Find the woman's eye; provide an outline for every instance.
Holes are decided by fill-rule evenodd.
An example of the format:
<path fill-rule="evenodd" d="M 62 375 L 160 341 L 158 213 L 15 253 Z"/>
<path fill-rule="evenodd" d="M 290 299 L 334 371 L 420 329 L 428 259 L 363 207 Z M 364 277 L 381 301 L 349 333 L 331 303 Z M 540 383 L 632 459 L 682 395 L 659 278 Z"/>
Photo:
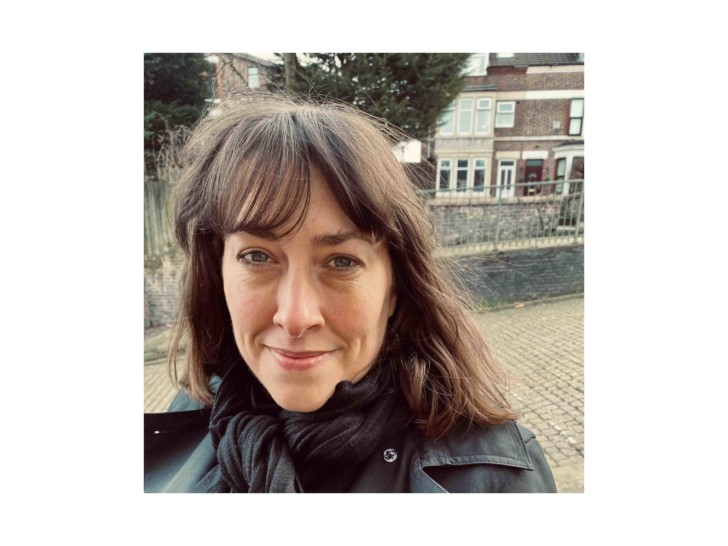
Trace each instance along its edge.
<path fill-rule="evenodd" d="M 351 258 L 343 256 L 339 256 L 334 258 L 330 262 L 335 268 L 340 269 L 347 269 L 355 267 L 359 264 Z"/>
<path fill-rule="evenodd" d="M 266 264 L 269 260 L 269 256 L 263 252 L 255 251 L 243 253 L 239 256 L 239 259 L 253 265 Z"/>

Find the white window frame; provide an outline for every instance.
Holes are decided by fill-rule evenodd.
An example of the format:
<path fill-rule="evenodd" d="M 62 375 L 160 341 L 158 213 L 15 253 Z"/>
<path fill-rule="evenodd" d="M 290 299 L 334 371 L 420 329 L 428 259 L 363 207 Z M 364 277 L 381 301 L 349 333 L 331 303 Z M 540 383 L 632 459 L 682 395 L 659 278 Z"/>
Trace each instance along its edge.
<path fill-rule="evenodd" d="M 496 104 L 496 111 L 495 128 L 513 128 L 515 124 L 515 117 L 516 101 L 498 101 Z M 507 115 L 510 116 L 510 121 L 505 122 L 501 121 L 502 117 Z M 506 106 L 511 106 L 511 111 L 501 111 Z"/>
<path fill-rule="evenodd" d="M 452 184 L 451 189 L 454 189 L 457 193 L 461 194 L 468 191 L 471 180 L 471 166 L 472 164 L 470 158 L 459 158 L 455 160 L 454 178 L 451 178 Z M 465 171 L 465 183 L 461 190 L 458 184 L 459 173 Z M 465 161 L 465 166 L 461 167 L 459 163 Z"/>
<path fill-rule="evenodd" d="M 450 189 L 453 181 L 453 160 L 449 158 L 442 158 L 438 160 L 438 166 L 436 184 L 436 188 L 437 192 L 439 192 Z M 448 184 L 447 188 L 441 188 L 440 184 L 441 170 L 448 170 Z M 443 164 L 447 161 L 447 165 Z"/>
<path fill-rule="evenodd" d="M 565 180 L 560 180 L 555 182 L 556 186 L 555 193 L 564 194 L 568 194 L 569 192 L 570 180 L 571 182 L 570 176 L 573 166 L 574 159 L 577 157 L 584 157 L 584 150 L 582 145 L 569 150 L 560 150 L 554 154 L 554 159 L 557 164 L 560 159 L 566 159 L 565 168 Z M 554 168 L 556 172 L 556 164 Z"/>
<path fill-rule="evenodd" d="M 490 128 L 492 117 L 492 98 L 478 98 L 476 102 L 475 129 L 475 135 L 486 135 L 490 133 Z M 479 131 L 479 118 L 481 112 L 487 113 L 487 119 L 485 131 Z M 487 105 L 488 106 L 482 106 L 480 105 Z"/>
<path fill-rule="evenodd" d="M 473 126 L 473 111 L 474 113 L 473 105 L 474 99 L 470 98 L 463 98 L 458 101 L 457 124 L 458 125 L 457 130 L 457 135 L 468 135 L 472 134 Z M 464 112 L 469 112 L 468 121 L 468 125 L 467 130 L 464 130 L 462 126 L 462 116 Z M 470 101 L 470 109 L 463 109 L 463 102 Z"/>
<path fill-rule="evenodd" d="M 554 176 L 555 189 L 554 192 L 556 194 L 564 194 L 564 188 L 566 188 L 568 194 L 568 192 L 567 167 L 569 166 L 570 160 L 565 155 L 560 157 L 555 157 Z M 559 178 L 558 165 L 562 162 L 564 169 L 563 178 Z"/>
<path fill-rule="evenodd" d="M 486 194 L 489 188 L 488 177 L 487 158 L 474 158 L 472 162 L 472 173 L 470 185 L 469 189 L 476 193 L 480 194 L 481 193 Z M 483 163 L 482 169 L 483 173 L 483 184 L 482 189 L 476 189 L 475 184 L 475 174 L 476 170 L 481 170 L 477 163 L 482 161 Z"/>
<path fill-rule="evenodd" d="M 571 100 L 570 105 L 569 119 L 568 136 L 581 136 L 583 133 L 584 107 L 584 98 L 576 98 Z M 572 132 L 572 124 L 575 120 L 579 120 L 579 132 Z M 581 111 L 580 115 L 574 115 L 575 105 L 581 103 Z"/>
<path fill-rule="evenodd" d="M 489 195 L 490 188 L 488 163 L 488 159 L 484 157 L 460 157 L 452 156 L 438 159 L 436 181 L 436 192 L 439 197 L 458 195 L 458 196 Z M 474 185 L 475 181 L 475 170 L 483 170 L 483 185 L 481 190 L 476 190 Z M 448 171 L 448 184 L 447 188 L 441 188 L 440 183 L 441 171 Z M 465 179 L 465 185 L 462 189 L 458 189 L 458 173 L 466 172 Z M 457 163 L 461 161 L 467 161 L 467 167 L 459 167 Z M 479 162 L 482 162 L 482 166 L 478 166 Z"/>

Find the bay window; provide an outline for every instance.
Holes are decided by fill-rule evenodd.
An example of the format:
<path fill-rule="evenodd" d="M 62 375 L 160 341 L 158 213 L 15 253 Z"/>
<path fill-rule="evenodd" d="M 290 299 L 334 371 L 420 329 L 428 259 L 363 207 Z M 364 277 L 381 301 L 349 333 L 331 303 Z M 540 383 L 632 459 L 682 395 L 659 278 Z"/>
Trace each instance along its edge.
<path fill-rule="evenodd" d="M 491 99 L 487 98 L 477 100 L 476 129 L 475 128 L 476 134 L 488 134 L 489 132 L 491 116 Z"/>
<path fill-rule="evenodd" d="M 456 183 L 457 191 L 460 192 L 464 191 L 467 187 L 468 169 L 468 165 L 469 161 L 466 159 L 459 159 L 457 162 L 457 176 Z"/>
<path fill-rule="evenodd" d="M 458 135 L 467 135 L 471 133 L 472 127 L 473 99 L 461 99 L 459 102 L 458 129 Z"/>
<path fill-rule="evenodd" d="M 440 162 L 438 190 L 448 190 L 450 186 L 451 170 L 451 159 L 441 159 Z"/>

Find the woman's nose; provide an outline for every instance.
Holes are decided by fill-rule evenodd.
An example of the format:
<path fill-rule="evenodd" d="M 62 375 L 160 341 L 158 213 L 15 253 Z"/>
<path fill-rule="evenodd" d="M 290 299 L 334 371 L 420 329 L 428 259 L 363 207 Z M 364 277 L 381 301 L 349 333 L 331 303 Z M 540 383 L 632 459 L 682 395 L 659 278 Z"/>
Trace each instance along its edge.
<path fill-rule="evenodd" d="M 318 287 L 315 281 L 306 274 L 301 272 L 289 271 L 281 281 L 278 288 L 278 295 L 277 310 L 273 318 L 274 324 L 282 328 L 290 338 L 300 338 L 308 331 L 323 326 L 324 320 L 321 311 L 320 296 Z"/>

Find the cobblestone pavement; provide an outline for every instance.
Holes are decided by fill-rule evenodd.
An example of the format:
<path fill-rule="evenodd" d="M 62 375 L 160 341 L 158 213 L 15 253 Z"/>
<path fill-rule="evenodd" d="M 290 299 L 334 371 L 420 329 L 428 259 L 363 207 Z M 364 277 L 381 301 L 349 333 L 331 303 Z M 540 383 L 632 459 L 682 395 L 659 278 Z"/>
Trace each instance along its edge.
<path fill-rule="evenodd" d="M 511 400 L 520 415 L 519 422 L 534 432 L 543 448 L 556 480 L 559 492 L 583 492 L 584 448 L 583 315 L 583 297 L 559 301 L 526 305 L 521 308 L 509 308 L 480 315 L 480 321 L 497 357 L 512 376 Z"/>
<path fill-rule="evenodd" d="M 520 414 L 520 422 L 535 433 L 553 470 L 559 492 L 583 492 L 584 450 L 583 319 L 583 298 L 578 297 L 559 301 L 529 304 L 519 308 L 512 307 L 481 314 L 479 319 L 496 356 L 512 376 L 511 400 Z M 175 393 L 163 360 L 169 333 L 169 328 L 156 328 L 145 331 L 145 412 L 164 412 Z"/>

